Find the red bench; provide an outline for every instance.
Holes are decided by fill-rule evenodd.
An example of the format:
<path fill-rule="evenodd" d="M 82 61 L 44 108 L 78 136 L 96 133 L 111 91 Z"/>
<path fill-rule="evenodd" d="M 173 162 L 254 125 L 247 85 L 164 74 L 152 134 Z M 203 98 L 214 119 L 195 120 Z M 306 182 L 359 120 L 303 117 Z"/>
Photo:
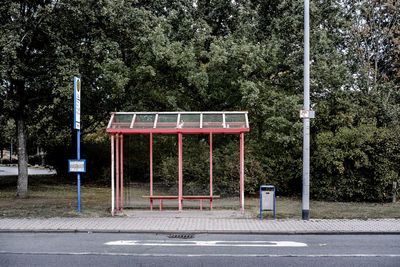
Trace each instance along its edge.
<path fill-rule="evenodd" d="M 209 196 L 199 195 L 196 196 L 192 195 L 187 195 L 182 197 L 182 201 L 185 200 L 199 200 L 200 202 L 200 210 L 202 210 L 202 201 L 205 200 L 209 200 L 210 202 L 210 210 L 212 210 L 212 203 L 213 199 L 216 199 L 221 197 L 218 195 L 211 195 L 213 196 L 207 195 Z M 165 200 L 177 200 L 179 199 L 178 196 L 174 196 L 156 195 L 151 196 L 147 195 L 149 196 L 142 196 L 142 198 L 146 198 L 150 200 L 150 208 L 152 211 L 153 207 L 153 200 L 157 200 L 161 201 L 159 203 L 160 212 L 162 209 L 162 201 Z"/>

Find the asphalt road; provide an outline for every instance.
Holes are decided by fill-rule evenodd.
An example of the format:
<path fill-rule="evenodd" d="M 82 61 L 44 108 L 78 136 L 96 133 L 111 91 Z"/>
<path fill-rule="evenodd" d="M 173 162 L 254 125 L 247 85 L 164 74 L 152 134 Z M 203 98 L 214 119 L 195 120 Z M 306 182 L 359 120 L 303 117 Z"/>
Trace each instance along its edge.
<path fill-rule="evenodd" d="M 0 266 L 171 266 L 308 266 L 400 266 L 400 235 L 247 235 L 240 234 L 227 235 L 201 234 L 185 239 L 181 235 L 173 236 L 149 234 L 99 233 L 0 233 Z"/>

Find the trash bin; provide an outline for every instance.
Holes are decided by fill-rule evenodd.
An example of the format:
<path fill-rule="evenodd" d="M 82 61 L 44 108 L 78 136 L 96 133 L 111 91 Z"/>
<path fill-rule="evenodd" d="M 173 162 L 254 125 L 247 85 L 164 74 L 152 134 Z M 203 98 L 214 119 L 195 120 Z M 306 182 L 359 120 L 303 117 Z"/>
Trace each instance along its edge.
<path fill-rule="evenodd" d="M 271 185 L 264 185 L 260 186 L 260 219 L 262 219 L 262 211 L 273 211 L 273 217 L 275 220 L 275 187 Z"/>

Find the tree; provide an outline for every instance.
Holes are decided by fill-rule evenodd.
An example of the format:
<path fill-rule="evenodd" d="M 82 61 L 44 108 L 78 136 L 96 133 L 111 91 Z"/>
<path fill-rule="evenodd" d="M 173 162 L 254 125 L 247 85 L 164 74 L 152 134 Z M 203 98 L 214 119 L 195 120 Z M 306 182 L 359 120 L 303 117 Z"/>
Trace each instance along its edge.
<path fill-rule="evenodd" d="M 55 134 L 66 136 L 69 132 L 63 132 L 70 124 L 66 118 L 72 118 L 72 76 L 86 75 L 83 81 L 85 92 L 89 99 L 98 105 L 114 98 L 105 95 L 105 88 L 112 83 L 113 89 L 117 90 L 122 81 L 114 82 L 119 79 L 118 72 L 114 71 L 118 63 L 114 44 L 98 37 L 107 29 L 107 16 L 112 15 L 111 4 L 95 1 L 56 1 L 50 0 L 28 1 L 14 1 L 9 0 L 0 2 L 0 64 L 1 68 L 0 77 L 1 110 L 15 120 L 17 128 L 18 150 L 18 182 L 16 196 L 21 197 L 28 197 L 28 175 L 27 168 L 28 160 L 27 143 L 28 133 L 27 128 L 31 125 L 39 126 L 38 138 Z M 88 113 L 83 118 L 83 122 L 89 131 L 98 122 L 98 118 L 104 118 L 110 110 L 107 106 L 100 109 L 89 102 L 86 107 L 92 107 Z M 103 8 L 103 12 L 95 13 L 99 8 Z M 114 90 L 108 90 L 109 95 L 113 95 Z"/>
<path fill-rule="evenodd" d="M 51 74 L 54 73 L 54 67 L 57 61 L 57 57 L 56 53 L 57 47 L 52 41 L 54 34 L 51 30 L 49 21 L 54 15 L 53 11 L 57 3 L 53 1 L 42 1 L 3 1 L 0 5 L 0 19 L 1 23 L 0 30 L 1 34 L 0 41 L 1 90 L 2 108 L 6 113 L 16 121 L 18 145 L 18 182 L 16 195 L 19 197 L 28 197 L 28 158 L 26 142 L 27 142 L 27 126 L 32 118 L 31 114 L 40 104 L 49 101 L 50 91 L 53 85 Z"/>
<path fill-rule="evenodd" d="M 367 0 L 365 1 L 345 1 L 344 9 L 348 13 L 350 25 L 348 33 L 348 51 L 355 54 L 354 63 L 357 67 L 357 84 L 360 90 L 369 93 L 378 90 L 379 84 L 387 82 L 396 76 L 396 53 L 398 56 L 398 42 L 396 45 L 396 32 L 398 35 L 399 27 L 400 3 L 397 1 L 388 1 Z"/>

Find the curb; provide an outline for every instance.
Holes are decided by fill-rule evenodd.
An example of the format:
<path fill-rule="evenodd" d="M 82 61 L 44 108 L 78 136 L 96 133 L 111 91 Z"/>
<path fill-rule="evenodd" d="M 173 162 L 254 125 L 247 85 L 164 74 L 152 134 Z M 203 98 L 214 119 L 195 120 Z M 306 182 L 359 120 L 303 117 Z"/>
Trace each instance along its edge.
<path fill-rule="evenodd" d="M 286 232 L 280 231 L 255 231 L 235 230 L 237 231 L 229 230 L 225 231 L 215 230 L 216 231 L 211 230 L 207 231 L 201 230 L 180 230 L 182 231 L 176 230 L 117 230 L 81 229 L 76 229 L 72 230 L 68 229 L 0 229 L 0 234 L 3 233 L 90 233 L 88 234 L 97 233 L 108 233 L 112 234 L 115 233 L 138 234 L 166 234 L 164 235 L 173 234 L 234 234 L 241 235 L 245 234 L 250 235 L 400 235 L 400 231 L 381 231 L 383 232 L 375 231 L 337 231 L 333 230 L 319 231 L 290 231 Z"/>

